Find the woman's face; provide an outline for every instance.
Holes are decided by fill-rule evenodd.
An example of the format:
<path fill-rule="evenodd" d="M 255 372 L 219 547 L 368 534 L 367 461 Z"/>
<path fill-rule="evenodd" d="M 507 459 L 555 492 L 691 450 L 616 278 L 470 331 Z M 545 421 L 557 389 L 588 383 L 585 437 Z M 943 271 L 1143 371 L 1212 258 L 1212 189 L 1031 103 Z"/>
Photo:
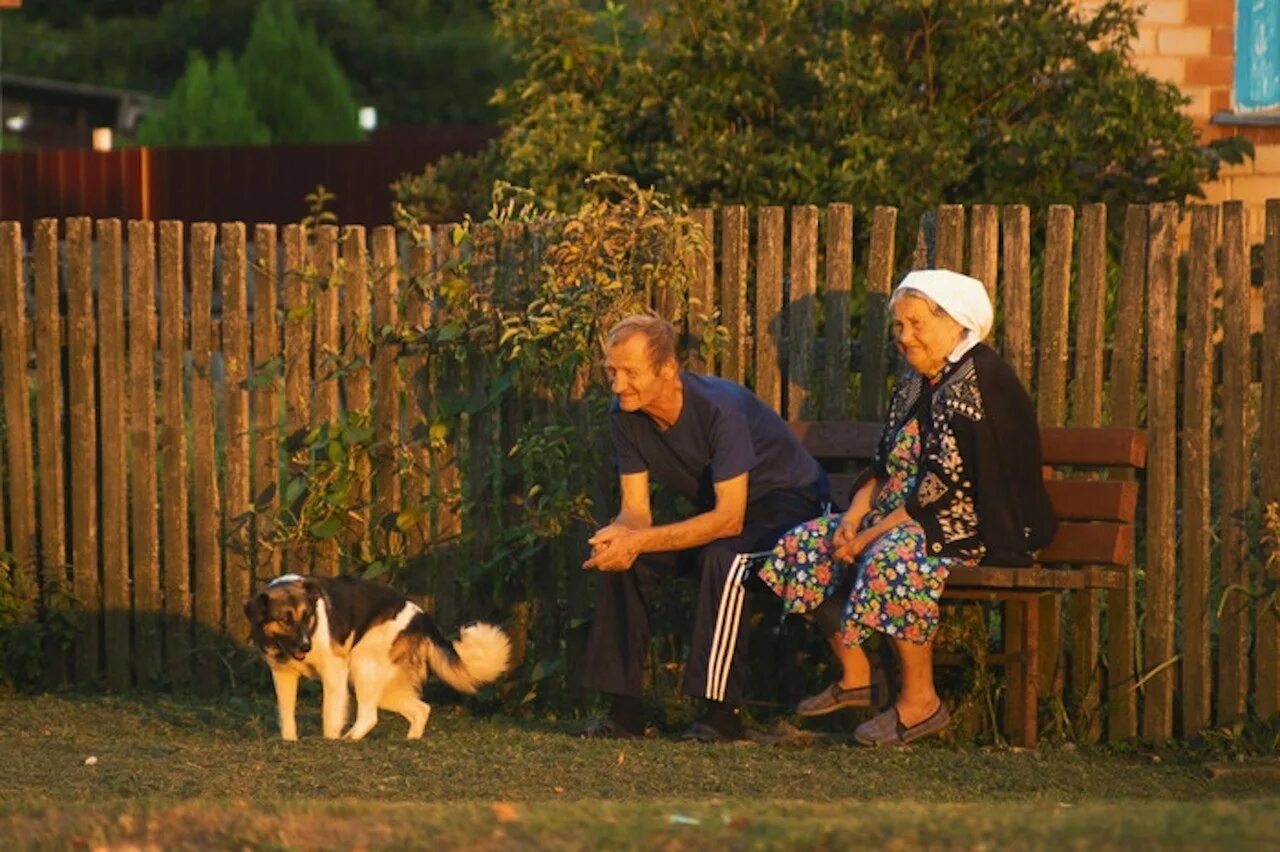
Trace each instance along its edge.
<path fill-rule="evenodd" d="M 893 304 L 893 325 L 896 344 L 911 367 L 924 376 L 931 377 L 940 372 L 945 365 L 947 357 L 965 334 L 965 329 L 949 315 L 941 311 L 936 314 L 928 302 L 916 296 L 904 296 Z"/>

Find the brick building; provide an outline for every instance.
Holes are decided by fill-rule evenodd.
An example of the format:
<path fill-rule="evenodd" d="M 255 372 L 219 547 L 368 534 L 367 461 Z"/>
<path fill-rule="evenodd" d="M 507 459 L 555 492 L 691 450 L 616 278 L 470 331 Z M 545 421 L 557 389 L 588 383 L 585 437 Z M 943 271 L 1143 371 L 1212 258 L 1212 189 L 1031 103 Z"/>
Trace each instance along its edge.
<path fill-rule="evenodd" d="M 1138 38 L 1134 46 L 1134 63 L 1155 77 L 1175 83 L 1190 100 L 1186 110 L 1205 141 L 1240 133 L 1253 142 L 1257 154 L 1252 162 L 1225 168 L 1220 180 L 1204 188 L 1209 201 L 1240 199 L 1250 207 L 1250 229 L 1254 239 L 1262 239 L 1262 205 L 1265 199 L 1280 197 L 1280 0 L 1129 0 L 1133 5 L 1146 8 L 1141 13 Z"/>

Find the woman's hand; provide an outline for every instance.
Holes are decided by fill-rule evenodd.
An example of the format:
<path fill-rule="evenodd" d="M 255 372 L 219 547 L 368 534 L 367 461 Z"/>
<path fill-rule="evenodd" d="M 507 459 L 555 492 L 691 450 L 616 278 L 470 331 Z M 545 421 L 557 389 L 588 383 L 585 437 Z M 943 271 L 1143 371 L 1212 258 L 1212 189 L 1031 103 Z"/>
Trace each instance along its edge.
<path fill-rule="evenodd" d="M 852 506 L 843 516 L 833 536 L 833 543 L 837 557 L 845 561 L 851 561 L 852 557 L 846 557 L 841 554 L 858 538 L 858 530 L 866 511 L 859 511 Z M 856 550 L 853 555 L 856 556 Z"/>

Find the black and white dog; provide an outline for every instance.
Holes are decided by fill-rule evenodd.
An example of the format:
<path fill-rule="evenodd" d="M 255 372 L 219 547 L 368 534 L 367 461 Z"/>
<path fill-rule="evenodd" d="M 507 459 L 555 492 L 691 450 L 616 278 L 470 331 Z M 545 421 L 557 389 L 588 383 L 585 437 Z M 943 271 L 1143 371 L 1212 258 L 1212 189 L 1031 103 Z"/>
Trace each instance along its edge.
<path fill-rule="evenodd" d="M 375 726 L 379 707 L 402 714 L 409 722 L 408 738 L 422 737 L 432 708 L 421 698 L 421 690 L 431 671 L 459 692 L 474 693 L 479 686 L 494 681 L 508 669 L 511 651 L 508 637 L 494 625 L 478 623 L 463 628 L 457 642 L 448 642 L 425 611 L 389 586 L 349 577 L 328 578 L 287 574 L 272 581 L 244 604 L 253 640 L 271 668 L 277 699 L 282 739 L 297 740 L 296 700 L 299 677 L 317 677 L 323 686 L 323 735 L 328 738 L 342 737 L 348 714 L 348 684 L 354 687 L 357 703 L 356 719 L 344 737 L 358 741 Z"/>

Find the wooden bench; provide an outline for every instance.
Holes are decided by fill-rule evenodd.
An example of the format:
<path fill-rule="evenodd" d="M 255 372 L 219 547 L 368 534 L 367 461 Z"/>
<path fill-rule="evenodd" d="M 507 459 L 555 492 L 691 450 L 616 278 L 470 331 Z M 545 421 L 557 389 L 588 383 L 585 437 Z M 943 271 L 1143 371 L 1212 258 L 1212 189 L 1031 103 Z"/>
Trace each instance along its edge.
<path fill-rule="evenodd" d="M 1015 738 L 1021 745 L 1034 746 L 1037 738 L 1039 627 L 1039 598 L 1045 594 L 1074 589 L 1120 589 L 1128 584 L 1134 556 L 1134 524 L 1138 501 L 1138 482 L 1132 473 L 1145 467 L 1147 442 L 1144 430 L 1121 427 L 1044 427 L 1041 432 L 1047 487 L 1061 525 L 1051 545 L 1039 552 L 1036 563 L 1028 567 L 983 566 L 953 570 L 944 593 L 945 599 L 1005 602 L 1007 614 L 1013 606 L 1021 609 L 1020 636 L 1007 637 L 1016 648 L 1006 648 L 988 659 L 1004 668 Z M 843 509 L 856 474 L 855 466 L 865 466 L 873 457 L 883 424 L 845 421 L 803 421 L 788 424 L 829 473 L 834 501 Z"/>

